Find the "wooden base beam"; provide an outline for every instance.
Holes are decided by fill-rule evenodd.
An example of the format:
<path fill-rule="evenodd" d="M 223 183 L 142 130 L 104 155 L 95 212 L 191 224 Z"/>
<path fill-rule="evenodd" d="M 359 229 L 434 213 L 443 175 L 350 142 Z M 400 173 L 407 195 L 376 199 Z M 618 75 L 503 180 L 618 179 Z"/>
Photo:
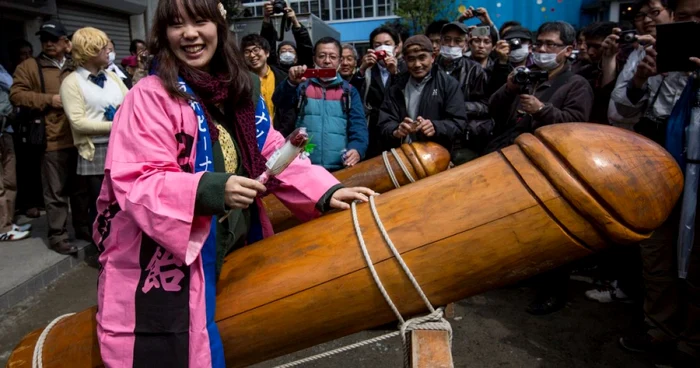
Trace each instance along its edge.
<path fill-rule="evenodd" d="M 411 345 L 410 350 L 411 368 L 454 368 L 449 339 L 449 333 L 446 331 L 438 331 L 418 330 L 411 332 Z"/>

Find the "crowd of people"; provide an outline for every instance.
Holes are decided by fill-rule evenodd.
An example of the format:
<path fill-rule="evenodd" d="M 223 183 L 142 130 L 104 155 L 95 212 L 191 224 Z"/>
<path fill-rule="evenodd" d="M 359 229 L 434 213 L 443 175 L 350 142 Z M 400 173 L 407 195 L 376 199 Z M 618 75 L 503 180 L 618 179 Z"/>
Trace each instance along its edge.
<path fill-rule="evenodd" d="M 545 22 L 534 33 L 516 21 L 505 22 L 498 30 L 485 8 L 469 8 L 454 21 L 437 20 L 425 26 L 425 33 L 404 37 L 389 25 L 371 31 L 368 52 L 360 56 L 354 46 L 329 37 L 313 41 L 290 7 L 285 9 L 295 39 L 279 42 L 272 22 L 273 2 L 266 4 L 262 30 L 235 43 L 217 1 L 160 0 L 149 43 L 135 39 L 121 65 L 115 64 L 114 42 L 103 31 L 88 27 L 69 34 L 59 21 L 46 21 L 37 34 L 43 48 L 36 58 L 29 42 L 17 44 L 15 70 L 0 69 L 0 115 L 3 124 L 0 139 L 0 242 L 29 238 L 31 226 L 15 224 L 16 211 L 37 218 L 39 207 L 47 210 L 49 247 L 62 254 L 74 254 L 78 248 L 69 240 L 67 224 L 70 213 L 77 238 L 93 242 L 102 253 L 101 295 L 114 296 L 120 306 L 100 304 L 98 322 L 104 361 L 118 366 L 140 360 L 184 358 L 163 349 L 183 343 L 180 337 L 164 336 L 163 345 L 125 328 L 122 319 L 140 308 L 133 295 L 113 294 L 120 282 L 141 286 L 144 294 L 153 289 L 176 290 L 185 274 L 174 276 L 175 286 L 120 274 L 120 269 L 147 264 L 138 255 L 190 269 L 186 282 L 214 288 L 207 266 L 192 268 L 201 261 L 218 274 L 224 254 L 271 234 L 257 195 L 270 190 L 307 219 L 333 208 L 345 208 L 348 200 L 365 200 L 374 193 L 364 188 L 343 188 L 327 173 L 355 165 L 405 143 L 432 141 L 448 149 L 456 166 L 511 145 L 517 136 L 547 125 L 571 122 L 590 122 L 629 128 L 665 146 L 666 124 L 690 77 L 686 72 L 657 73 L 656 65 L 656 25 L 684 21 L 700 21 L 700 0 L 637 0 L 632 8 L 633 22 L 597 22 L 578 30 L 562 21 Z M 650 239 L 622 254 L 607 254 L 596 260 L 606 278 L 585 296 L 602 303 L 640 299 L 646 320 L 640 332 L 620 339 L 621 346 L 630 351 L 670 351 L 674 367 L 697 366 L 700 349 L 700 271 L 696 246 L 687 280 L 677 280 L 675 260 L 679 210 L 675 213 Z M 315 147 L 307 162 L 294 162 L 289 172 L 263 185 L 253 179 L 259 175 L 275 144 L 301 126 L 307 130 Z M 526 311 L 539 315 L 555 312 L 565 305 L 571 268 L 560 268 L 535 279 L 537 295 Z M 183 308 L 206 320 L 209 337 L 189 336 L 190 343 L 206 343 L 217 338 L 212 316 L 198 308 L 211 302 L 210 296 L 200 295 Z M 155 317 L 156 322 L 139 322 L 144 335 L 155 324 L 185 323 L 167 312 Z M 112 349 L 136 334 L 133 356 L 121 356 Z M 235 214 L 222 224 L 198 220 L 199 216 L 222 216 L 229 211 Z M 205 356 L 214 367 L 220 365 L 220 351 Z M 331 75 L 309 74 L 309 70 L 332 70 Z M 116 229 L 125 232 L 116 239 L 108 235 Z M 478 25 L 468 26 L 463 22 L 478 18 Z"/>

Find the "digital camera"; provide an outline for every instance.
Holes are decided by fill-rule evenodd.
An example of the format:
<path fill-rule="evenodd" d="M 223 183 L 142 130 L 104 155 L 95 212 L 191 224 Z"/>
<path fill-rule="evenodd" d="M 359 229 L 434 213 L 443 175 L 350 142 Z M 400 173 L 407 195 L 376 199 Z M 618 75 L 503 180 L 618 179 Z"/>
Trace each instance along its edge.
<path fill-rule="evenodd" d="M 620 35 L 618 41 L 618 43 L 623 44 L 629 44 L 633 43 L 637 41 L 637 34 L 635 30 L 629 30 L 627 31 L 623 31 Z"/>
<path fill-rule="evenodd" d="M 386 56 L 387 56 L 387 52 L 383 50 L 378 50 L 380 51 L 375 51 L 374 54 L 376 57 L 377 61 L 385 60 Z"/>
<path fill-rule="evenodd" d="M 275 15 L 279 14 L 283 14 L 286 7 L 286 4 L 284 0 L 273 0 L 273 14 Z"/>
<path fill-rule="evenodd" d="M 544 70 L 531 70 L 526 67 L 517 67 L 513 79 L 514 82 L 519 85 L 524 86 L 534 85 L 548 80 L 549 76 L 548 72 Z"/>
<path fill-rule="evenodd" d="M 507 41 L 511 51 L 521 48 L 522 42 L 521 40 L 517 38 L 514 38 Z"/>

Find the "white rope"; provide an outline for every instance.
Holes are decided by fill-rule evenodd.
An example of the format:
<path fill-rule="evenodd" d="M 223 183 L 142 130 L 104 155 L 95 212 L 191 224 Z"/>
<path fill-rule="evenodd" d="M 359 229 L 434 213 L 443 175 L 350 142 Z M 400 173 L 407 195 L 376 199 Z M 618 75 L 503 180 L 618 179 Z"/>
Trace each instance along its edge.
<path fill-rule="evenodd" d="M 385 167 L 389 175 L 392 182 L 397 189 L 401 187 L 391 166 L 388 156 L 388 151 L 383 151 L 382 155 Z M 415 183 L 416 181 L 410 173 L 398 154 L 396 150 L 392 148 L 390 151 L 394 157 L 404 174 L 408 179 L 411 183 Z"/>
<path fill-rule="evenodd" d="M 56 318 L 50 323 L 47 326 L 42 332 L 39 337 L 35 346 L 33 354 L 32 367 L 35 368 L 43 368 L 43 347 L 46 339 L 48 335 L 51 330 L 57 323 L 66 318 L 75 314 L 76 313 L 68 313 L 70 314 L 65 314 Z"/>
<path fill-rule="evenodd" d="M 452 344 L 452 328 L 448 321 L 444 319 L 444 308 L 434 308 L 391 240 L 379 216 L 375 202 L 374 197 L 370 197 L 370 207 L 373 217 L 379 228 L 383 238 L 387 243 L 398 262 L 431 313 L 423 316 L 405 320 L 389 295 L 380 279 L 367 249 L 359 222 L 356 203 L 351 203 L 351 211 L 353 224 L 361 249 L 363 256 L 373 278 L 380 292 L 400 323 L 399 331 L 380 336 L 289 363 L 274 368 L 289 368 L 332 356 L 401 335 L 404 349 L 404 367 L 410 367 L 409 345 L 406 336 L 409 331 L 422 330 L 448 331 L 450 348 Z M 384 152 L 385 162 L 389 160 Z"/>
<path fill-rule="evenodd" d="M 404 173 L 411 183 L 415 183 L 416 181 L 412 176 L 403 162 L 399 156 L 396 150 L 397 149 L 391 148 L 391 152 L 394 157 Z"/>
<path fill-rule="evenodd" d="M 384 161 L 385 167 L 396 189 L 400 188 L 401 187 L 394 173 L 389 160 L 388 157 L 387 151 L 383 151 L 382 156 Z"/>

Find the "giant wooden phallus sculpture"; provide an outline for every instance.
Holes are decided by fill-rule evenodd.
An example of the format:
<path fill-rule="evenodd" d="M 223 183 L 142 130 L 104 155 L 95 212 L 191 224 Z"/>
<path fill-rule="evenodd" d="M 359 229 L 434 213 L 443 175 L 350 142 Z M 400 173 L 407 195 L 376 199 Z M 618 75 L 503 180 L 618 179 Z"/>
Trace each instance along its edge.
<path fill-rule="evenodd" d="M 385 228 L 433 305 L 443 305 L 538 274 L 617 243 L 633 243 L 646 238 L 667 218 L 682 190 L 682 174 L 672 157 L 656 144 L 632 132 L 607 126 L 584 124 L 563 124 L 540 128 L 535 135 L 523 134 L 513 146 L 376 198 L 376 204 Z M 389 322 L 396 319 L 379 292 L 362 257 L 348 210 L 307 223 L 235 252 L 226 259 L 219 284 L 216 319 L 224 342 L 228 367 L 245 366 Z M 42 353 L 44 367 L 98 367 L 101 363 L 95 332 L 94 308 L 60 321 L 47 335 Z M 404 316 L 425 312 L 425 306 L 385 245 L 367 205 L 358 206 L 359 223 L 380 279 Z M 9 358 L 9 368 L 29 367 L 40 330 L 25 336 Z"/>
<path fill-rule="evenodd" d="M 387 152 L 387 163 L 382 156 L 376 157 L 353 166 L 333 173 L 336 178 L 347 187 L 365 186 L 379 193 L 384 193 L 395 188 L 391 175 L 388 171 L 390 169 L 395 179 L 400 186 L 408 185 L 411 181 L 404 171 L 404 167 L 413 180 L 418 180 L 435 175 L 446 170 L 450 161 L 450 155 L 448 151 L 438 144 L 430 142 L 425 143 L 416 142 L 409 144 L 405 144 L 395 150 L 395 154 Z M 268 196 L 262 201 L 276 233 L 286 230 L 299 224 L 301 222 L 293 216 L 292 212 L 288 209 L 275 196 Z"/>

